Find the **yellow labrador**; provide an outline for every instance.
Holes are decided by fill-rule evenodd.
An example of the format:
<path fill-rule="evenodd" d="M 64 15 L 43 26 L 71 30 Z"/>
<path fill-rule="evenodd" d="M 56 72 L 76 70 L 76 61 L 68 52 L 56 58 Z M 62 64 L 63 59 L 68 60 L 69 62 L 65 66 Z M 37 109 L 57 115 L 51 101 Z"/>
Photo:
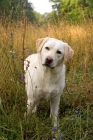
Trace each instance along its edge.
<path fill-rule="evenodd" d="M 27 100 L 27 114 L 30 114 L 30 112 L 35 112 L 37 109 L 37 105 L 40 99 L 43 98 L 50 101 L 50 115 L 52 115 L 54 120 L 54 127 L 58 126 L 57 125 L 58 109 L 59 109 L 60 97 L 64 88 L 65 84 L 65 62 L 67 62 L 67 60 L 73 56 L 74 52 L 68 44 L 54 38 L 47 37 L 45 38 L 37 39 L 36 44 L 37 53 L 29 56 L 30 57 L 27 57 L 24 63 L 25 77 L 25 86 L 27 94 L 28 99 Z"/>

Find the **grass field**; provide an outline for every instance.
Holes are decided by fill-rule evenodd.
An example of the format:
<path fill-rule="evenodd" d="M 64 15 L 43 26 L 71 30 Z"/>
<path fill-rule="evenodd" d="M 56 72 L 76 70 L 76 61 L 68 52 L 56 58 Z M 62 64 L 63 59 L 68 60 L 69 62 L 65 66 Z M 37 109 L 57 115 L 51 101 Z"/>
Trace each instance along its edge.
<path fill-rule="evenodd" d="M 79 25 L 75 24 L 75 25 L 64 22 L 60 22 L 56 25 L 51 24 L 39 26 L 35 24 L 27 23 L 26 26 L 21 22 L 11 23 L 1 20 L 0 23 L 0 140 L 62 140 L 93 140 L 93 22 L 87 21 Z M 35 43 L 36 39 L 47 36 L 54 37 L 58 39 L 62 40 L 66 42 L 73 48 L 75 53 L 73 58 L 67 63 L 66 84 L 61 100 L 59 114 L 59 129 L 55 130 L 52 125 L 51 120 L 49 117 L 49 104 L 42 100 L 38 109 L 37 114 L 33 114 L 30 120 L 26 121 L 24 118 L 24 113 L 26 110 L 26 94 L 24 88 L 24 84 L 23 59 L 29 55 L 35 52 Z M 58 131 L 60 128 L 60 132 Z"/>

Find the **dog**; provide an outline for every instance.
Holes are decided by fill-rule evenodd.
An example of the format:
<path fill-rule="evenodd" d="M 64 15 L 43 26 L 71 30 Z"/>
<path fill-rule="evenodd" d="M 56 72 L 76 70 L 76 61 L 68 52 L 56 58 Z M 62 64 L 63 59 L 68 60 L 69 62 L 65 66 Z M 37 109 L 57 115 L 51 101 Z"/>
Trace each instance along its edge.
<path fill-rule="evenodd" d="M 28 116 L 31 112 L 36 112 L 39 101 L 41 98 L 45 98 L 48 102 L 49 99 L 50 103 L 50 116 L 52 116 L 54 121 L 53 123 L 54 127 L 57 127 L 58 122 L 57 124 L 58 113 L 60 101 L 60 97 L 62 94 L 63 90 L 65 86 L 65 70 L 66 72 L 65 63 L 73 56 L 74 52 L 68 44 L 59 40 L 54 38 L 46 37 L 47 38 L 42 38 L 37 40 L 36 43 L 36 47 L 37 53 L 35 54 L 33 54 L 27 57 L 24 62 L 25 80 L 25 87 L 27 94 L 27 112 Z"/>

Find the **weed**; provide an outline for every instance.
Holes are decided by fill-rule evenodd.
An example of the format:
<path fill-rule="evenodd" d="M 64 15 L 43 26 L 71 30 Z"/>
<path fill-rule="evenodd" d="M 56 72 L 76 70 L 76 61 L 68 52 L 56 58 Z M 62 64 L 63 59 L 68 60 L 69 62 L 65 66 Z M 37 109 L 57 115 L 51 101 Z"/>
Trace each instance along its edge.
<path fill-rule="evenodd" d="M 0 83 L 0 139 L 3 140 L 49 140 L 56 139 L 61 140 L 59 139 L 66 140 L 92 140 L 93 138 L 93 81 L 93 38 L 93 23 L 91 22 L 86 23 L 79 25 L 70 25 L 64 22 L 60 22 L 56 25 L 51 24 L 39 26 L 35 24 L 28 23 L 24 26 L 23 22 L 12 23 L 8 23 L 7 26 L 3 25 L 1 19 L 0 24 Z M 37 114 L 32 114 L 30 120 L 25 121 L 24 116 L 25 111 L 26 113 L 26 95 L 24 85 L 24 81 L 23 62 L 26 57 L 30 54 L 35 53 L 35 45 L 36 39 L 47 36 L 54 37 L 67 42 L 74 49 L 75 53 L 74 57 L 67 63 L 66 87 L 61 98 L 61 101 L 59 115 L 59 125 L 58 129 L 54 128 L 52 130 L 52 125 L 49 116 L 49 104 L 41 101 Z"/>

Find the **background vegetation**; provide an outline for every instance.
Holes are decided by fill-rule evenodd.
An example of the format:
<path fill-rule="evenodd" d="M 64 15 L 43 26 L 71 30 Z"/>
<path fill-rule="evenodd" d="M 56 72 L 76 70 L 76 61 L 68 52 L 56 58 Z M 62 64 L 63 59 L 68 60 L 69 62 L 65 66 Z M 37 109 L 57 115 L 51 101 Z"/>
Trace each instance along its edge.
<path fill-rule="evenodd" d="M 93 42 L 93 31 L 92 12 L 91 8 L 93 3 L 92 1 L 88 1 L 89 5 L 82 10 L 83 14 L 84 13 L 82 18 L 78 19 L 73 16 L 69 16 L 69 13 L 66 9 L 64 13 L 60 11 L 59 7 L 61 8 L 61 1 L 53 1 L 56 6 L 56 12 L 54 11 L 48 14 L 46 19 L 44 15 L 43 16 L 33 10 L 33 7 L 26 8 L 28 3 L 24 3 L 28 1 L 20 1 L 22 5 L 19 4 L 19 1 L 17 1 L 21 10 L 17 9 L 16 5 L 14 6 L 16 10 L 12 11 L 13 8 L 8 10 L 4 10 L 9 8 L 8 4 L 11 4 L 12 0 L 7 1 L 3 4 L 4 0 L 0 2 L 0 6 L 8 7 L 8 8 L 0 8 L 1 12 L 0 13 L 1 18 L 0 21 L 0 140 L 62 140 L 93 140 L 93 78 L 93 48 L 92 50 Z M 26 110 L 26 99 L 27 99 L 24 87 L 24 79 L 23 62 L 26 57 L 31 54 L 36 52 L 35 49 L 35 43 L 37 39 L 46 36 L 54 37 L 58 39 L 62 40 L 66 42 L 74 49 L 75 53 L 74 57 L 67 63 L 66 84 L 61 101 L 59 113 L 59 128 L 57 129 L 52 126 L 51 120 L 49 117 L 49 103 L 42 100 L 36 114 L 31 115 L 30 120 L 24 120 L 24 114 Z M 33 12 L 34 18 L 29 18 L 27 13 L 30 9 L 32 13 Z M 91 17 L 85 16 L 87 12 L 91 13 Z M 13 14 L 13 12 L 19 12 L 17 17 L 17 14 Z M 62 2 L 67 2 L 67 0 Z M 71 12 L 73 11 L 71 7 Z"/>
<path fill-rule="evenodd" d="M 93 1 L 91 0 L 51 0 L 49 1 L 54 3 L 52 7 L 56 10 L 59 17 L 63 18 L 69 20 L 67 19 L 74 21 L 79 21 L 85 18 L 93 18 Z"/>
<path fill-rule="evenodd" d="M 53 3 L 52 4 L 53 12 L 49 13 L 44 13 L 44 15 L 42 15 L 34 10 L 34 5 L 30 2 L 27 1 L 29 0 L 1 0 L 0 3 L 0 17 L 5 16 L 9 17 L 9 19 L 21 20 L 24 10 L 26 10 L 26 15 L 28 19 L 32 22 L 33 21 L 41 24 L 46 22 L 53 21 L 55 20 L 57 23 L 58 18 L 64 20 L 75 21 L 79 21 L 79 22 L 87 18 L 92 19 L 93 19 L 93 1 L 91 0 L 48 0 Z"/>

